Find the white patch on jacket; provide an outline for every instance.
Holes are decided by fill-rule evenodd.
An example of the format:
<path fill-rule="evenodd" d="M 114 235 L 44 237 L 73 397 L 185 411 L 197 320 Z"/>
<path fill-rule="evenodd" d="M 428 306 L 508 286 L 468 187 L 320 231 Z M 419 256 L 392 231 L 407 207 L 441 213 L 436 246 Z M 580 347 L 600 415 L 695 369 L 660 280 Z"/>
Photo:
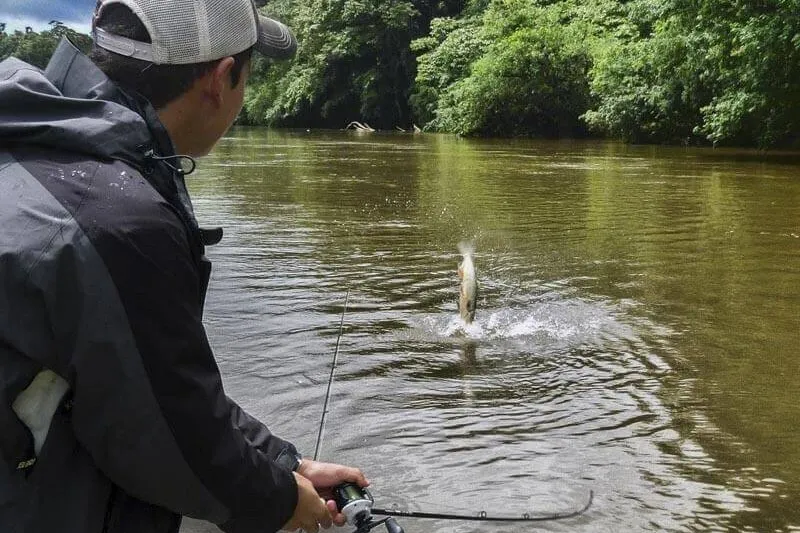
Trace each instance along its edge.
<path fill-rule="evenodd" d="M 37 374 L 27 388 L 20 393 L 12 404 L 12 408 L 16 415 L 30 431 L 33 435 L 35 452 L 38 457 L 47 436 L 52 419 L 59 404 L 69 388 L 68 382 L 50 370 L 45 370 Z"/>

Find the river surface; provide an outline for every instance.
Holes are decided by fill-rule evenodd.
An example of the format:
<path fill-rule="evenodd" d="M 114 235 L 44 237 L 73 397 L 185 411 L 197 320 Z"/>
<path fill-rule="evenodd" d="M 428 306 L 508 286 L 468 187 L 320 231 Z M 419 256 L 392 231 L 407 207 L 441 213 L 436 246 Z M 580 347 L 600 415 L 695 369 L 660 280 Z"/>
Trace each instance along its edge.
<path fill-rule="evenodd" d="M 508 525 L 399 518 L 407 533 L 483 532 L 800 531 L 800 157 L 705 149 L 636 147 L 611 143 L 510 140 L 481 141 L 434 135 L 295 132 L 233 129 L 188 179 L 201 225 L 225 227 L 224 241 L 208 250 L 214 266 L 205 319 L 229 395 L 308 455 L 313 455 L 345 297 L 349 293 L 320 459 L 360 466 L 370 479 L 377 507 L 470 514 L 535 515 L 581 508 L 593 490 L 594 505 L 580 517 L 554 522 Z M 480 289 L 476 322 L 466 327 L 457 316 L 459 243 L 473 241 Z M 218 531 L 187 519 L 183 532 Z"/>

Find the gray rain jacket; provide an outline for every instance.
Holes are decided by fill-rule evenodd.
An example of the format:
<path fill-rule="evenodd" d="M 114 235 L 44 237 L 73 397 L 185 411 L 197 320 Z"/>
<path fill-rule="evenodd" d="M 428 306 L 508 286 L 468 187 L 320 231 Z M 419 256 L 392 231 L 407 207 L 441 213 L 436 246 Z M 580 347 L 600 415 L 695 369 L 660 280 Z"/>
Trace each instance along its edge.
<path fill-rule="evenodd" d="M 292 515 L 298 497 L 293 473 L 277 458 L 296 453 L 293 446 L 275 436 L 226 396 L 202 323 L 202 308 L 211 266 L 203 255 L 209 234 L 198 228 L 176 159 L 155 158 L 175 155 L 172 143 L 150 104 L 117 88 L 92 62 L 67 41 L 62 41 L 45 72 L 12 58 L 0 63 L 0 528 L 3 533 L 154 533 L 177 531 L 181 514 L 208 520 L 233 533 L 277 531 Z M 38 386 L 56 394 L 55 400 L 35 400 Z M 43 429 L 21 422 L 38 415 Z M 25 392 L 35 398 L 25 403 Z"/>

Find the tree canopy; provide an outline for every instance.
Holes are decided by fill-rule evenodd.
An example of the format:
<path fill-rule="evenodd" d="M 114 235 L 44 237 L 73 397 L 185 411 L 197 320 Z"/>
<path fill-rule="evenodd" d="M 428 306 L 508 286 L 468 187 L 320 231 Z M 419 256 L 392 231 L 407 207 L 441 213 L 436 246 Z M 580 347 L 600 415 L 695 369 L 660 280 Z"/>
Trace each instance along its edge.
<path fill-rule="evenodd" d="M 800 0 L 462 0 L 310 0 L 301 3 L 273 0 L 264 9 L 288 21 L 297 33 L 301 46 L 298 58 L 289 65 L 257 65 L 256 82 L 248 93 L 246 121 L 255 124 L 340 127 L 354 119 L 382 128 L 417 124 L 429 131 L 453 132 L 465 135 L 604 136 L 635 142 L 770 146 L 792 146 L 797 143 L 800 120 L 800 6 Z"/>
<path fill-rule="evenodd" d="M 76 32 L 59 21 L 53 20 L 50 24 L 50 30 L 36 32 L 27 27 L 25 32 L 18 30 L 12 33 L 6 33 L 6 23 L 0 22 L 0 59 L 13 56 L 40 68 L 44 68 L 61 38 L 66 37 L 82 50 L 87 51 L 91 45 L 91 40 L 89 36 Z"/>
<path fill-rule="evenodd" d="M 426 130 L 488 136 L 609 137 L 633 142 L 730 145 L 769 147 L 798 146 L 800 122 L 800 0 L 303 0 L 272 0 L 260 9 L 292 26 L 300 44 L 297 58 L 287 63 L 255 58 L 241 121 L 250 124 L 289 127 L 342 127 L 355 120 L 383 129 L 420 127 Z M 0 58 L 12 54 L 42 67 L 62 34 L 88 45 L 88 39 L 54 21 L 49 31 L 6 33 L 0 22 Z"/>

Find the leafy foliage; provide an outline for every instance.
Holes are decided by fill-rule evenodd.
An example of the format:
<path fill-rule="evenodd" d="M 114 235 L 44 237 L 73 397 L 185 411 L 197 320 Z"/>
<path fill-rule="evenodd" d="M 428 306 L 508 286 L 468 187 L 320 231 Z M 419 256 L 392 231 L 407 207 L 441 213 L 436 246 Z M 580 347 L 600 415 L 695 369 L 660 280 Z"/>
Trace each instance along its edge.
<path fill-rule="evenodd" d="M 5 23 L 0 23 L 0 60 L 13 56 L 40 68 L 45 68 L 52 54 L 62 37 L 67 37 L 77 46 L 87 52 L 91 45 L 91 39 L 86 35 L 77 32 L 57 21 L 52 21 L 51 29 L 40 32 L 36 32 L 29 29 L 25 32 L 19 31 L 9 34 L 5 32 Z"/>
<path fill-rule="evenodd" d="M 693 128 L 699 118 L 699 105 L 696 99 L 705 92 L 702 79 L 687 59 L 695 55 L 697 50 L 703 50 L 705 46 L 701 39 L 683 33 L 668 22 L 660 24 L 653 37 L 643 40 L 635 40 L 625 43 L 617 42 L 596 55 L 592 74 L 592 89 L 599 103 L 596 108 L 587 112 L 584 117 L 590 126 L 633 142 L 683 142 L 692 135 Z"/>
<path fill-rule="evenodd" d="M 430 35 L 416 40 L 411 43 L 412 52 L 420 54 L 417 68 L 416 85 L 410 100 L 412 111 L 418 122 L 432 125 L 442 92 L 459 80 L 466 78 L 470 72 L 471 65 L 482 56 L 490 41 L 482 35 L 480 19 L 474 17 L 466 19 L 458 20 L 450 18 L 437 18 L 432 21 Z"/>
<path fill-rule="evenodd" d="M 355 119 L 383 129 L 421 125 L 424 129 L 471 135 L 609 136 L 635 142 L 664 143 L 705 143 L 717 145 L 798 146 L 800 137 L 800 0 L 303 0 L 270 0 L 263 9 L 292 26 L 301 45 L 296 60 L 281 63 L 255 58 L 242 121 L 253 124 L 341 128 Z M 13 54 L 42 68 L 61 35 L 68 35 L 81 46 L 88 46 L 89 40 L 56 22 L 49 31 L 8 34 L 0 28 L 0 58 Z"/>
<path fill-rule="evenodd" d="M 391 128 L 409 121 L 409 96 L 415 72 L 415 60 L 410 47 L 411 39 L 423 31 L 419 23 L 427 29 L 428 20 L 421 19 L 452 8 L 447 2 L 432 3 L 421 0 L 310 0 L 304 3 L 274 2 L 269 5 L 271 12 L 290 22 L 301 45 L 297 56 L 290 65 L 272 65 L 268 71 L 262 67 L 256 73 L 264 82 L 249 93 L 246 104 L 247 118 L 249 122 L 284 125 L 312 124 L 331 127 L 341 127 L 353 120 L 367 122 L 376 127 Z"/>
<path fill-rule="evenodd" d="M 714 65 L 714 93 L 708 104 L 701 109 L 704 119 L 697 131 L 716 143 L 729 141 L 767 146 L 796 140 L 800 123 L 800 38 L 800 20 L 796 17 L 800 10 L 800 2 L 793 0 L 770 2 L 738 2 L 724 23 L 713 23 L 717 31 L 713 33 L 715 50 L 719 51 Z"/>
<path fill-rule="evenodd" d="M 797 81 L 800 74 L 800 22 L 796 17 L 800 4 L 797 0 L 780 0 L 756 2 L 712 0 L 675 0 L 658 13 L 652 32 L 630 41 L 620 43 L 597 60 L 591 73 L 593 93 L 600 104 L 585 114 L 586 121 L 597 130 L 630 140 L 645 142 L 710 142 L 714 144 L 756 145 L 763 147 L 792 144 L 797 141 L 800 124 L 800 89 Z"/>
<path fill-rule="evenodd" d="M 539 3 L 528 0 L 491 0 L 480 18 L 468 19 L 467 24 L 458 26 L 458 21 L 448 23 L 455 28 L 444 36 L 435 20 L 431 32 L 433 38 L 420 39 L 413 44 L 425 52 L 420 56 L 414 99 L 414 110 L 428 128 L 465 134 L 568 136 L 584 135 L 586 129 L 579 117 L 590 104 L 588 71 L 592 63 L 592 51 L 607 33 L 623 32 L 624 12 L 617 2 L 604 0 Z M 431 42 L 439 45 L 431 48 Z"/>
<path fill-rule="evenodd" d="M 572 26 L 561 26 L 550 24 L 547 16 L 536 19 L 536 28 L 522 27 L 494 41 L 485 54 L 475 62 L 469 76 L 453 84 L 443 93 L 433 126 L 438 129 L 465 134 L 572 136 L 582 133 L 578 118 L 588 104 L 589 90 L 586 73 L 590 64 L 589 54 L 581 39 L 583 35 Z"/>
<path fill-rule="evenodd" d="M 800 21 L 800 0 L 633 0 L 627 1 L 581 0 L 492 0 L 485 4 L 479 18 L 472 10 L 468 16 L 448 20 L 446 24 L 432 24 L 429 36 L 413 42 L 419 65 L 412 103 L 415 116 L 433 130 L 496 135 L 580 135 L 583 123 L 596 133 L 636 142 L 701 143 L 771 146 L 796 144 L 800 125 Z"/>

